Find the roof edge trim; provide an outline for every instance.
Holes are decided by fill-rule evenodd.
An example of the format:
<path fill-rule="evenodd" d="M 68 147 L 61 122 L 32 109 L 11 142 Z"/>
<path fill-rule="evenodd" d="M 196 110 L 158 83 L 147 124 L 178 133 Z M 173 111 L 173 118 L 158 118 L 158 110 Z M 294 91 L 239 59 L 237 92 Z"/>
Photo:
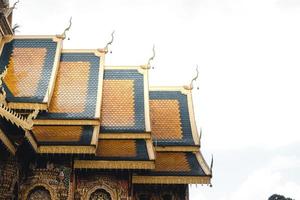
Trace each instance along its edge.
<path fill-rule="evenodd" d="M 208 184 L 209 186 L 211 178 L 210 176 L 145 176 L 133 175 L 132 178 L 132 183 L 135 184 Z"/>
<path fill-rule="evenodd" d="M 0 139 L 6 147 L 8 150 L 8 151 L 14 155 L 15 155 L 16 151 L 16 149 L 9 139 L 8 138 L 0 128 Z"/>
<path fill-rule="evenodd" d="M 74 163 L 74 168 L 77 169 L 153 169 L 155 168 L 154 161 L 108 161 L 102 160 L 104 161 L 83 160 L 75 160 Z"/>

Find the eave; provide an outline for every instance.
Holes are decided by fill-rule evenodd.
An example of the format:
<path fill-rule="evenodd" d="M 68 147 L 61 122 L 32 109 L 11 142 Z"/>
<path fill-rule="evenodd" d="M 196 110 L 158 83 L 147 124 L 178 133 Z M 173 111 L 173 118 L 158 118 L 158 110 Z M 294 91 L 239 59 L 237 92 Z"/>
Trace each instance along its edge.
<path fill-rule="evenodd" d="M 133 175 L 132 178 L 132 183 L 135 184 L 210 184 L 211 182 L 211 177 L 209 176 L 145 176 Z"/>

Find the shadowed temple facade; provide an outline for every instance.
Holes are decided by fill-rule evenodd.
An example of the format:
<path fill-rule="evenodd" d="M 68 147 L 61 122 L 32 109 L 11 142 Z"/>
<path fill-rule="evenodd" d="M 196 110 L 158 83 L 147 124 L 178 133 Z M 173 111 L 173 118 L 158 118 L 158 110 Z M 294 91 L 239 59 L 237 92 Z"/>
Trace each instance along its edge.
<path fill-rule="evenodd" d="M 108 51 L 108 46 L 102 49 L 88 50 L 67 50 L 62 48 L 69 26 L 61 35 L 45 36 L 16 36 L 12 27 L 12 12 L 15 5 L 10 7 L 8 1 L 0 0 L 0 32 L 1 36 L 0 51 L 0 199 L 45 200 L 173 200 L 189 200 L 189 184 L 211 184 L 212 171 L 205 161 L 200 151 L 200 141 L 195 122 L 192 98 L 192 85 L 179 87 L 152 87 L 148 85 L 148 76 L 149 64 L 138 66 L 105 66 L 105 56 Z"/>

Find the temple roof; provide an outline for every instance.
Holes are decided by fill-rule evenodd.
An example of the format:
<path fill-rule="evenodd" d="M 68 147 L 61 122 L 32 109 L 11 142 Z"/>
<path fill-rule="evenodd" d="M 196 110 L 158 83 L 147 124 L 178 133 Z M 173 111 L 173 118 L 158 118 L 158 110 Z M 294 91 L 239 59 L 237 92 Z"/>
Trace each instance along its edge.
<path fill-rule="evenodd" d="M 147 78 L 144 71 L 137 67 L 107 67 L 104 72 L 103 91 L 101 114 L 101 125 L 100 130 L 101 134 L 112 133 L 142 133 L 150 131 L 149 115 L 148 106 L 149 106 L 148 99 L 148 85 Z"/>
<path fill-rule="evenodd" d="M 175 184 L 196 183 L 203 183 L 208 184 L 211 176 L 211 172 L 208 167 L 200 153 L 185 152 L 158 152 L 156 155 L 155 165 L 155 169 L 148 172 L 142 172 L 138 173 L 133 176 L 133 183 L 138 184 L 162 184 L 171 183 Z"/>
<path fill-rule="evenodd" d="M 113 169 L 141 170 L 133 176 L 133 184 L 165 184 L 210 183 L 211 172 L 200 152 L 200 142 L 195 121 L 192 99 L 192 90 L 184 87 L 153 87 L 149 89 L 148 80 L 148 67 L 142 66 L 104 66 L 104 60 L 105 52 L 101 50 L 61 50 L 62 39 L 58 37 L 42 36 L 28 36 L 24 37 L 15 37 L 2 40 L 3 47 L 0 59 L 0 81 L 4 75 L 4 82 L 0 92 L 0 140 L 13 155 L 17 151 L 20 138 L 26 138 L 38 155 L 53 154 L 71 156 L 74 160 L 74 169 L 91 169 L 98 170 Z M 7 72 L 5 76 L 5 66 L 7 66 Z"/>
<path fill-rule="evenodd" d="M 74 164 L 74 167 L 79 169 L 83 168 L 100 169 L 118 169 L 122 168 L 127 169 L 154 169 L 154 150 L 151 142 L 142 139 L 132 140 L 134 139 L 128 140 L 121 140 L 117 139 L 115 140 L 105 139 L 103 140 L 99 140 L 98 145 L 97 151 L 95 156 L 86 156 L 82 159 L 76 160 Z"/>
<path fill-rule="evenodd" d="M 0 59 L 0 70 L 4 71 L 7 66 L 7 73 L 4 79 L 4 88 L 7 94 L 7 99 L 10 108 L 25 109 L 31 109 L 36 108 L 44 110 L 47 109 L 47 105 L 51 96 L 53 86 L 56 72 L 56 68 L 58 63 L 58 59 L 60 55 L 60 45 L 61 41 L 55 37 L 47 36 L 49 37 L 18 37 L 3 40 L 3 47 Z"/>
<path fill-rule="evenodd" d="M 53 95 L 47 112 L 43 112 L 39 114 L 37 120 L 35 120 L 35 124 L 60 123 L 58 122 L 51 122 L 51 120 L 99 120 L 100 116 L 100 107 L 101 99 L 100 95 L 102 90 L 101 86 L 102 82 L 103 67 L 100 64 L 102 58 L 93 51 L 89 52 L 85 51 L 73 51 L 75 52 L 70 51 L 61 53 L 60 62 L 55 85 Z M 71 122 L 67 124 L 73 124 Z"/>
<path fill-rule="evenodd" d="M 189 90 L 185 90 L 181 87 L 177 88 L 159 87 L 154 88 L 150 88 L 150 113 L 151 119 L 152 137 L 156 146 L 199 146 L 199 139 L 196 127 L 194 121 L 194 115 L 192 105 L 191 94 Z"/>

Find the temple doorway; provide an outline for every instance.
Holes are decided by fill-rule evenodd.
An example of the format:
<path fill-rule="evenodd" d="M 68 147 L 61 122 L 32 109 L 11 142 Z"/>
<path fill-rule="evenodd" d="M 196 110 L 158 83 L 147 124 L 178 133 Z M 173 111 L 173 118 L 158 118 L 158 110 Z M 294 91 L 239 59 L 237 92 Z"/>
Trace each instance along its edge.
<path fill-rule="evenodd" d="M 49 191 L 43 187 L 42 186 L 38 186 L 31 190 L 27 198 L 27 200 L 51 200 L 51 196 Z"/>
<path fill-rule="evenodd" d="M 111 196 L 108 192 L 103 189 L 98 189 L 92 193 L 89 199 L 92 200 L 112 200 Z"/>

